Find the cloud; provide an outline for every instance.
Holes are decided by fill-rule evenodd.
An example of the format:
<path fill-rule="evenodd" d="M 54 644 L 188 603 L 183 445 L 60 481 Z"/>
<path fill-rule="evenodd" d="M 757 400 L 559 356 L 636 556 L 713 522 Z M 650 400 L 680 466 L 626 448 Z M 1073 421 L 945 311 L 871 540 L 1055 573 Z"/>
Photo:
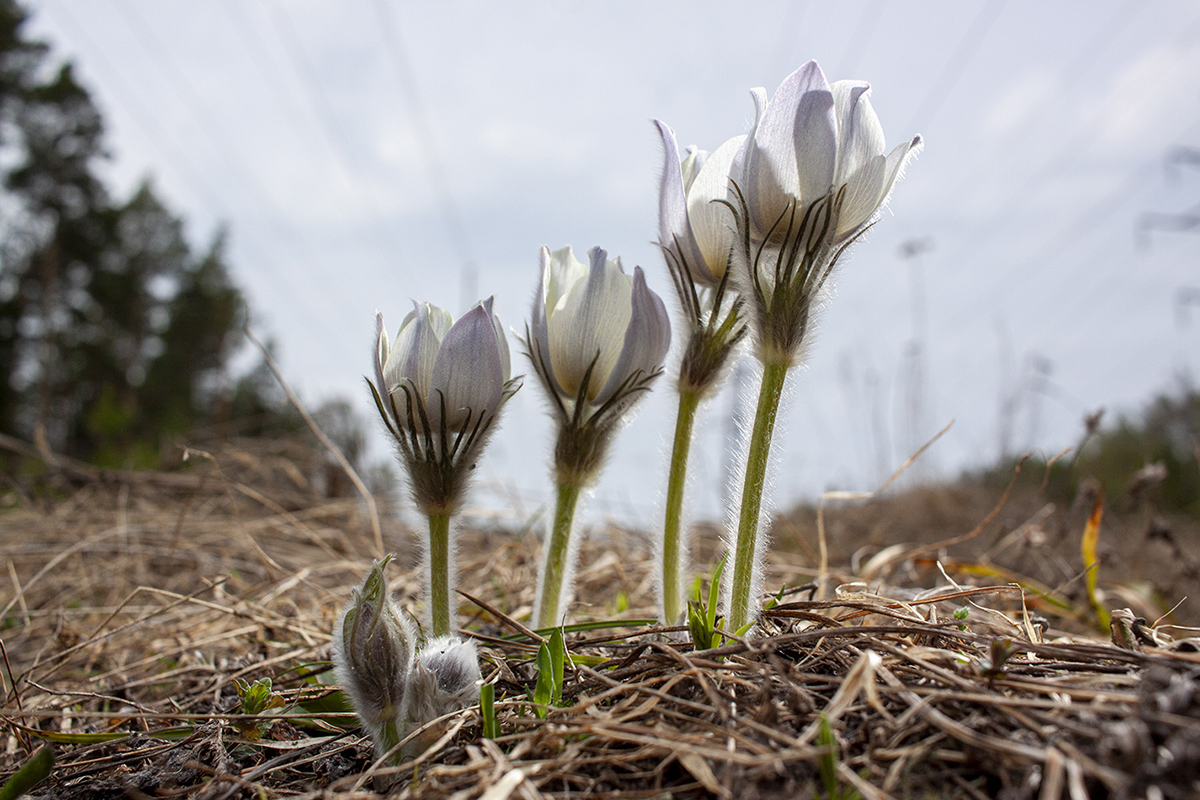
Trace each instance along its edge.
<path fill-rule="evenodd" d="M 1181 132 L 1182 99 L 1194 97 L 1200 89 L 1200 50 L 1193 46 L 1181 47 L 1173 43 L 1159 45 L 1141 55 L 1118 73 L 1108 89 L 1097 102 L 1098 118 L 1095 128 L 1097 144 L 1109 151 L 1124 153 L 1135 147 L 1142 149 L 1147 145 L 1166 146 Z"/>

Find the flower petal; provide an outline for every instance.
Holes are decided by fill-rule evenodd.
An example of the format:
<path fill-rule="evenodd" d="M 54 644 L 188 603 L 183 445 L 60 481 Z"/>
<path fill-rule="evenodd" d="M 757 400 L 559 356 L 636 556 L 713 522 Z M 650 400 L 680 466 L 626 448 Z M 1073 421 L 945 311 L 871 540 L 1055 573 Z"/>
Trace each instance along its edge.
<path fill-rule="evenodd" d="M 493 310 L 494 295 L 481 303 L 485 309 L 494 327 L 501 360 L 503 381 L 507 382 L 511 376 L 511 360 L 509 348 L 502 324 Z"/>
<path fill-rule="evenodd" d="M 621 353 L 631 314 L 632 281 L 621 269 L 618 263 L 608 260 L 605 250 L 597 247 L 590 250 L 591 264 L 587 281 L 577 281 L 559 301 L 553 310 L 547 309 L 550 360 L 555 377 L 565 394 L 571 397 L 577 396 L 585 374 L 594 361 L 586 398 L 591 401 L 605 384 Z"/>
<path fill-rule="evenodd" d="M 442 397 L 445 403 L 447 431 L 456 431 L 469 421 L 473 424 L 481 413 L 495 411 L 499 404 L 504 382 L 503 365 L 495 327 L 487 308 L 480 303 L 457 321 L 443 339 L 432 372 L 428 406 L 431 426 L 437 429 Z"/>
<path fill-rule="evenodd" d="M 886 167 L 886 158 L 879 154 L 861 166 L 845 185 L 845 194 L 835 236 L 851 235 L 870 220 L 878 209 L 881 196 L 880 191 L 884 178 Z"/>
<path fill-rule="evenodd" d="M 887 163 L 878 203 L 879 208 L 885 205 L 896 182 L 902 175 L 912 157 L 913 157 L 923 149 L 923 138 L 918 134 L 908 141 L 900 144 L 887 155 Z"/>
<path fill-rule="evenodd" d="M 767 94 L 764 87 L 754 87 L 750 91 L 755 107 L 755 119 L 752 128 L 749 133 L 752 138 L 759 125 L 769 103 Z"/>
<path fill-rule="evenodd" d="M 692 144 L 686 150 L 686 154 L 680 164 L 685 195 L 690 188 L 697 174 L 710 154 L 706 151 L 702 150 Z"/>
<path fill-rule="evenodd" d="M 670 346 L 671 332 L 668 313 L 661 298 L 646 286 L 643 270 L 635 266 L 631 296 L 631 314 L 620 356 L 606 383 L 594 402 L 599 405 L 611 398 L 634 373 L 641 371 L 643 377 L 660 367 Z"/>
<path fill-rule="evenodd" d="M 375 387 L 382 400 L 388 393 L 388 388 L 385 383 L 384 376 L 384 365 L 387 360 L 390 349 L 382 312 L 376 311 L 376 325 L 374 363 Z"/>
<path fill-rule="evenodd" d="M 869 100 L 870 85 L 862 81 L 838 81 L 831 86 L 838 125 L 838 161 L 833 184 L 839 186 L 845 183 L 861 169 L 885 152 L 885 140 L 883 130 Z"/>
<path fill-rule="evenodd" d="M 543 247 L 543 294 L 547 311 L 552 312 L 566 292 L 577 282 L 585 279 L 588 274 L 588 267 L 574 257 L 573 249 L 569 245 L 552 252 Z"/>
<path fill-rule="evenodd" d="M 531 323 L 531 354 L 540 372 L 540 362 L 544 362 L 552 388 L 561 394 L 565 394 L 554 373 L 550 355 L 548 319 L 563 292 L 576 280 L 586 280 L 586 268 L 575 259 L 570 246 L 551 252 L 547 246 L 543 245 L 540 252 L 541 266 L 541 286 L 534 299 Z M 578 275 L 574 275 L 574 265 L 578 265 L 580 271 Z"/>
<path fill-rule="evenodd" d="M 728 268 L 729 257 L 736 240 L 736 226 L 729 207 L 720 201 L 729 200 L 731 193 L 730 180 L 747 136 L 738 136 L 726 142 L 710 155 L 694 181 L 687 197 L 687 214 L 700 256 L 699 265 L 705 272 L 694 276 L 698 281 L 715 286 Z"/>
<path fill-rule="evenodd" d="M 422 401 L 427 399 L 434 365 L 440 347 L 441 337 L 450 326 L 446 324 L 450 317 L 449 313 L 427 303 L 414 302 L 414 310 L 406 316 L 385 364 L 383 374 L 389 391 L 393 391 L 405 380 L 411 381 Z"/>
<path fill-rule="evenodd" d="M 688 217 L 689 208 L 685 193 L 685 183 L 675 134 L 667 124 L 659 120 L 654 120 L 663 142 L 664 150 L 664 164 L 660 186 L 659 233 L 661 246 L 673 250 L 694 274 L 705 269 Z"/>
<path fill-rule="evenodd" d="M 910 158 L 922 149 L 923 141 L 919 135 L 895 147 L 886 157 L 878 156 L 851 178 L 847 188 L 847 194 L 839 220 L 837 236 L 842 239 L 855 234 L 859 228 L 868 223 L 886 203 L 894 185 Z"/>
<path fill-rule="evenodd" d="M 747 161 L 747 188 L 751 214 L 759 228 L 768 229 L 784 214 L 793 197 L 807 204 L 826 193 L 832 183 L 837 155 L 837 130 L 832 94 L 826 79 L 815 61 L 810 61 L 784 80 L 759 120 Z"/>

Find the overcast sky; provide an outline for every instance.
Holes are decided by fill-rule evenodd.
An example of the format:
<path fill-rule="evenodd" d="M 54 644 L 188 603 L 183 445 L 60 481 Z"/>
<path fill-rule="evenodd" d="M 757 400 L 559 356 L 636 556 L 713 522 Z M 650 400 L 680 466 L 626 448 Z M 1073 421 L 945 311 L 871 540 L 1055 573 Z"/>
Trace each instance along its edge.
<path fill-rule="evenodd" d="M 923 475 L 945 475 L 996 459 L 1002 447 L 1056 451 L 1077 441 L 1083 414 L 1099 407 L 1128 412 L 1199 365 L 1200 308 L 1178 308 L 1179 290 L 1199 285 L 1200 236 L 1136 230 L 1144 214 L 1192 212 L 1200 200 L 1200 167 L 1167 164 L 1173 147 L 1200 146 L 1200 6 L 1195 2 L 998 0 L 946 2 L 402 2 L 383 0 L 217 0 L 189 4 L 141 0 L 38 0 L 30 31 L 73 60 L 106 116 L 113 184 L 124 193 L 150 175 L 201 246 L 221 222 L 230 225 L 235 279 L 247 290 L 260 334 L 277 339 L 285 372 L 310 403 L 342 394 L 373 415 L 363 384 L 377 308 L 394 331 L 416 297 L 459 312 L 491 293 L 505 325 L 522 330 L 537 277 L 539 245 L 601 246 L 646 270 L 650 284 L 672 304 L 670 283 L 655 247 L 660 144 L 649 120 L 664 118 L 684 143 L 713 149 L 752 120 L 751 86 L 773 89 L 795 68 L 815 57 L 830 79 L 866 78 L 890 145 L 921 132 L 927 146 L 895 191 L 889 212 L 843 263 L 804 370 L 794 376 L 777 451 L 776 506 L 828 489 L 870 489 L 923 440 L 954 418 L 954 428 L 928 455 Z M 656 519 L 675 400 L 665 379 L 623 435 L 589 511 L 644 525 Z M 535 380 L 512 403 L 482 469 L 480 502 L 530 513 L 546 499 L 549 428 Z M 732 398 L 727 391 L 702 418 L 693 471 L 696 515 L 718 515 Z"/>

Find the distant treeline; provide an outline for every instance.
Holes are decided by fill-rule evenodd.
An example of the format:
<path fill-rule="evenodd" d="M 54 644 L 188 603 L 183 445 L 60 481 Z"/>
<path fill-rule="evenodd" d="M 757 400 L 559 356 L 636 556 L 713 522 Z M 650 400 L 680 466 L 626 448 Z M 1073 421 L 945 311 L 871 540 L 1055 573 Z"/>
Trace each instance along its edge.
<path fill-rule="evenodd" d="M 1080 447 L 1055 460 L 1039 455 L 1025 460 L 1020 484 L 1037 486 L 1044 483 L 1047 497 L 1070 503 L 1084 487 L 1101 487 L 1110 505 L 1122 511 L 1141 507 L 1183 513 L 1200 518 L 1200 388 L 1182 382 L 1175 390 L 1159 395 L 1134 416 L 1121 416 L 1113 425 L 1105 425 L 1098 414 L 1089 419 L 1091 430 L 1081 430 Z M 1010 480 L 1015 462 L 1014 458 L 971 478 L 999 484 Z"/>
<path fill-rule="evenodd" d="M 152 466 L 175 436 L 206 427 L 235 433 L 258 434 L 296 427 L 296 419 L 265 368 L 240 376 L 231 375 L 230 358 L 240 345 L 247 304 L 230 277 L 223 232 L 197 250 L 183 236 L 183 220 L 168 208 L 148 180 L 128 198 L 114 197 L 96 171 L 105 157 L 103 119 L 87 90 L 77 80 L 71 64 L 54 62 L 48 46 L 25 35 L 28 12 L 13 0 L 0 1 L 0 431 L 26 439 L 42 436 L 54 450 L 103 465 Z"/>

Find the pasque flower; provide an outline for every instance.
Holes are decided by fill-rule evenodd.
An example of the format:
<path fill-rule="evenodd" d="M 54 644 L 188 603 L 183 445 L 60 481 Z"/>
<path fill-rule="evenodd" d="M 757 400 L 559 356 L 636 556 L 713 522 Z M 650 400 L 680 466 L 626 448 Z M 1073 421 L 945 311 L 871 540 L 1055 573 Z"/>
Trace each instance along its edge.
<path fill-rule="evenodd" d="M 676 386 L 679 396 L 675 433 L 668 478 L 664 525 L 659 554 L 660 573 L 657 583 L 664 623 L 672 624 L 682 618 L 684 595 L 683 569 L 688 557 L 687 531 L 682 518 L 688 456 L 697 409 L 702 399 L 718 387 L 733 351 L 746 332 L 742 310 L 743 300 L 730 286 L 730 261 L 738 236 L 732 213 L 734 196 L 732 180 L 742 173 L 746 136 L 732 138 L 711 154 L 693 147 L 681 161 L 675 133 L 665 122 L 655 121 L 663 143 L 664 161 L 660 190 L 660 244 L 680 302 L 684 340 Z"/>
<path fill-rule="evenodd" d="M 510 352 L 500 322 L 492 311 L 493 299 L 489 297 L 454 323 L 450 313 L 431 304 L 414 302 L 414 309 L 405 318 L 393 344 L 389 342 L 381 313 L 377 315 L 375 372 L 377 392 L 386 422 L 415 453 L 427 458 L 440 459 L 455 454 L 456 447 L 471 447 L 471 435 L 479 428 L 486 430 L 512 392 Z"/>
<path fill-rule="evenodd" d="M 338 681 L 348 695 L 357 714 L 373 740 L 380 756 L 392 749 L 402 738 L 405 719 L 406 688 L 412 667 L 415 636 L 412 626 L 389 596 L 385 570 L 391 556 L 377 562 L 360 589 L 354 591 L 350 602 L 343 611 L 333 635 L 333 663 Z"/>
<path fill-rule="evenodd" d="M 647 286 L 640 266 L 630 275 L 599 246 L 590 250 L 590 267 L 578 262 L 569 246 L 556 251 L 541 248 L 541 283 L 533 304 L 532 318 L 525 340 L 528 355 L 550 399 L 559 427 L 555 450 L 555 470 L 558 498 L 550 539 L 543 557 L 534 617 L 536 626 L 549 627 L 560 623 L 559 615 L 571 592 L 574 551 L 570 544 L 570 530 L 579 493 L 597 476 L 614 431 L 635 402 L 661 372 L 661 364 L 670 344 L 670 324 L 663 301 Z"/>
<path fill-rule="evenodd" d="M 744 143 L 738 194 L 739 241 L 733 252 L 745 293 L 751 298 L 760 354 L 765 362 L 792 363 L 798 356 L 810 323 L 814 304 L 842 253 L 877 217 L 909 159 L 922 148 L 921 136 L 915 136 L 886 153 L 883 130 L 869 100 L 870 85 L 862 81 L 839 81 L 830 85 L 815 61 L 810 61 L 785 79 L 768 104 L 761 88 L 753 91 L 759 110 L 754 127 Z"/>
<path fill-rule="evenodd" d="M 590 267 L 579 262 L 569 245 L 552 253 L 546 246 L 541 250 L 542 281 L 534 302 L 529 343 L 534 366 L 559 408 L 585 421 L 609 414 L 615 406 L 622 406 L 659 372 L 670 342 L 670 325 L 662 299 L 647 287 L 642 269 L 636 266 L 632 276 L 626 274 L 620 262 L 607 259 L 607 252 L 597 246 L 589 252 Z"/>
<path fill-rule="evenodd" d="M 430 624 L 435 637 L 450 634 L 453 599 L 449 519 L 461 504 L 469 477 L 505 402 L 519 389 L 519 379 L 510 379 L 511 364 L 507 342 L 489 297 L 454 323 L 448 312 L 426 303 L 414 303 L 414 310 L 405 317 L 394 343 L 389 343 L 381 313 L 377 317 L 373 383 L 369 383 L 380 414 L 397 443 L 409 476 L 414 502 L 429 517 L 430 535 L 427 553 Z"/>
<path fill-rule="evenodd" d="M 762 89 L 752 92 L 760 112 L 740 154 L 741 178 L 733 180 L 738 238 L 731 259 L 754 326 L 757 355 L 764 366 L 755 420 L 749 435 L 742 496 L 737 518 L 733 571 L 727 570 L 724 590 L 728 629 L 737 631 L 753 623 L 762 563 L 761 504 L 773 429 L 788 370 L 801 355 L 818 301 L 838 260 L 877 217 L 909 159 L 923 146 L 917 135 L 886 153 L 883 131 L 869 100 L 870 85 L 860 81 L 840 81 L 830 85 L 814 60 L 786 78 L 768 104 Z"/>

